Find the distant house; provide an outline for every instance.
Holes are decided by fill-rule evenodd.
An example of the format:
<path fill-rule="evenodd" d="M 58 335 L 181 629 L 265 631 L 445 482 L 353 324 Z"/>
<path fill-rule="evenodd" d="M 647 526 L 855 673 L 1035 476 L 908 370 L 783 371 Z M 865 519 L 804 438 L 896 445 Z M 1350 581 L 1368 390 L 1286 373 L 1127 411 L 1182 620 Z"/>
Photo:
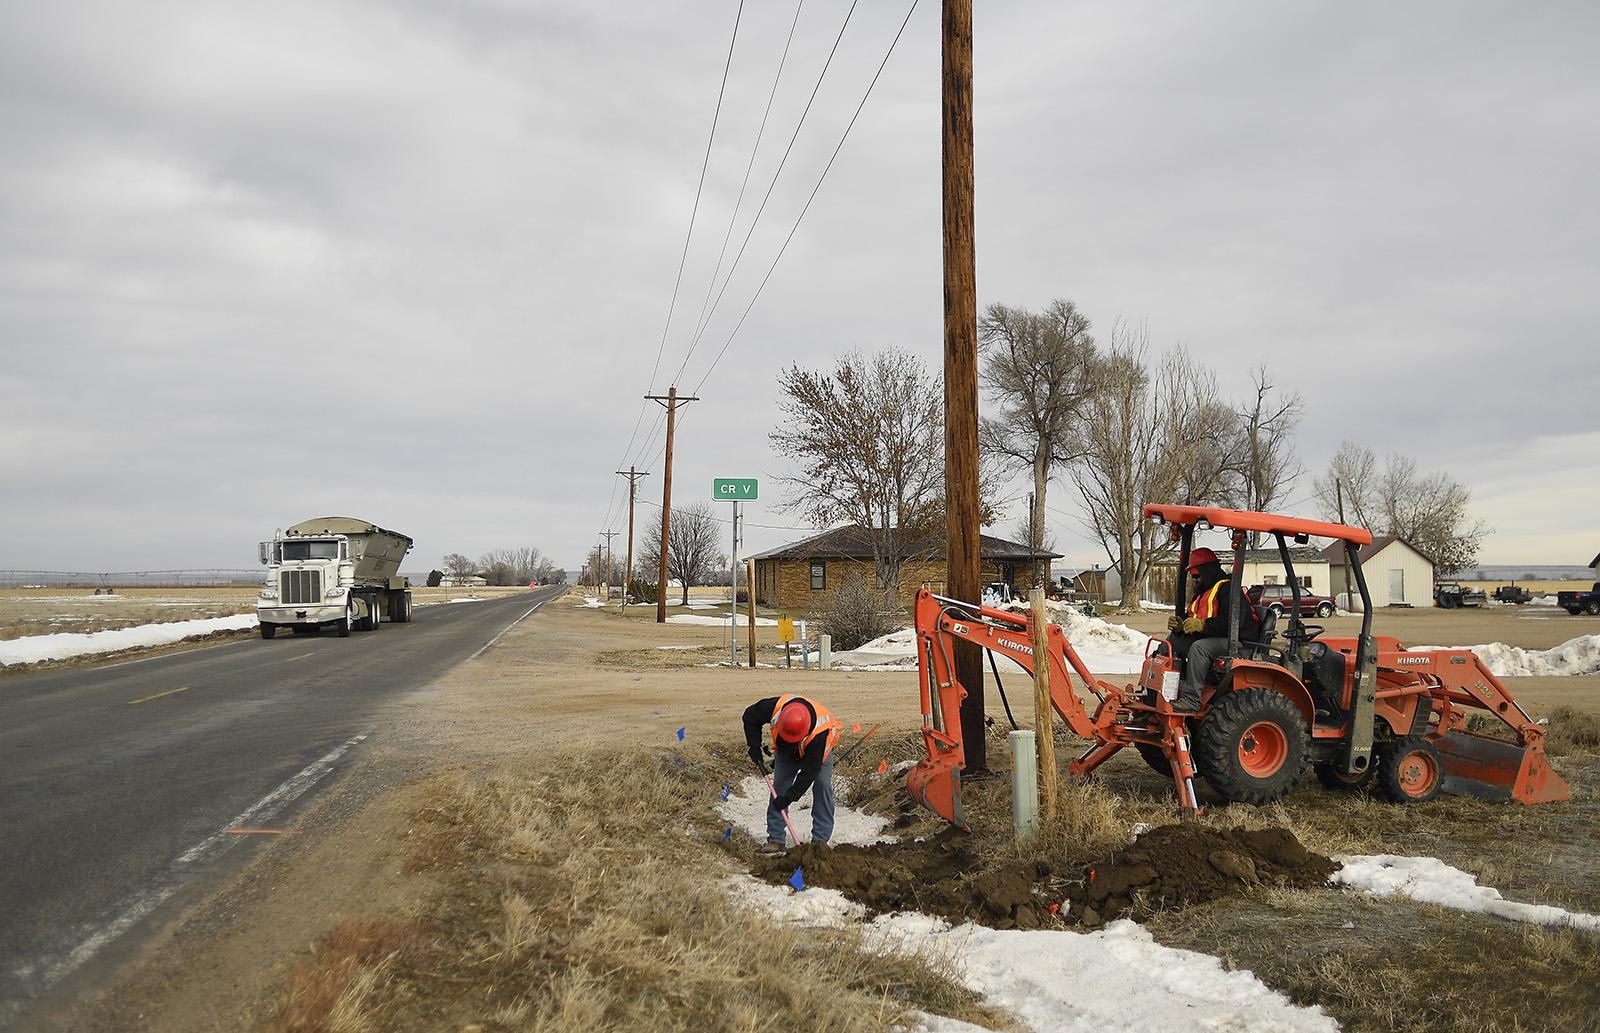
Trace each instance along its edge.
<path fill-rule="evenodd" d="M 1374 606 L 1403 606 L 1426 607 L 1433 605 L 1434 564 L 1431 559 L 1406 540 L 1395 536 L 1382 536 L 1360 549 L 1358 555 L 1365 580 Z M 1340 604 L 1346 609 L 1358 611 L 1361 603 L 1359 588 L 1348 574 L 1344 544 L 1336 542 L 1322 551 L 1327 558 L 1335 596 L 1343 596 L 1348 590 L 1349 600 Z"/>
<path fill-rule="evenodd" d="M 1290 547 L 1290 558 L 1302 587 L 1312 594 L 1331 595 L 1328 559 L 1320 549 L 1308 546 Z M 1245 550 L 1241 563 L 1242 586 L 1248 588 L 1259 584 L 1286 584 L 1286 574 L 1279 551 L 1275 548 Z M 1175 598 L 1178 574 L 1177 563 L 1178 557 L 1176 553 L 1170 556 L 1155 560 L 1139 595 L 1142 601 L 1170 606 Z M 1105 597 L 1109 602 L 1123 598 L 1119 571 L 1112 567 L 1105 574 Z M 1234 550 L 1214 550 L 1226 571 L 1232 572 L 1234 562 Z"/>
<path fill-rule="evenodd" d="M 850 525 L 754 556 L 756 600 L 759 604 L 780 609 L 805 609 L 822 604 L 830 593 L 853 581 L 875 582 L 874 543 L 883 532 Z M 980 538 L 981 582 L 1003 582 L 1022 592 L 1041 579 L 1050 580 L 1050 563 L 1062 555 L 981 534 Z M 901 570 L 901 601 L 908 604 L 913 593 L 924 586 L 936 592 L 946 591 L 947 571 L 942 540 L 908 552 Z"/>
<path fill-rule="evenodd" d="M 487 579 L 478 575 L 457 576 L 453 575 L 445 575 L 440 582 L 440 587 L 483 587 L 487 585 Z"/>
<path fill-rule="evenodd" d="M 1600 580 L 1600 555 L 1599 553 L 1589 565 L 1596 580 Z"/>

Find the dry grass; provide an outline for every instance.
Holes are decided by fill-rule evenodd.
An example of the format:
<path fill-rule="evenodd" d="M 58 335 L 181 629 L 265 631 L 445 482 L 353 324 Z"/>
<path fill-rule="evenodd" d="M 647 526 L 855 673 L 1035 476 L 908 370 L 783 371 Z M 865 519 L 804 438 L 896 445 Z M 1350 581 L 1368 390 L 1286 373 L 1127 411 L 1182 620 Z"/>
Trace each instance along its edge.
<path fill-rule="evenodd" d="M 725 845 L 711 805 L 722 784 L 744 773 L 706 750 L 664 755 L 635 750 L 582 749 L 440 778 L 433 803 L 415 815 L 413 869 L 434 874 L 444 888 L 421 915 L 371 932 L 342 928 L 297 971 L 272 1033 L 375 1029 L 398 1030 L 470 1029 L 554 1033 L 649 1029 L 671 1031 L 884 1030 L 907 1025 L 915 1008 L 1005 1028 L 942 970 L 937 960 L 868 951 L 851 932 L 784 928 L 732 902 L 721 882 L 749 861 L 752 844 L 741 837 Z"/>
<path fill-rule="evenodd" d="M 416 814 L 412 867 L 434 874 L 443 890 L 424 912 L 395 925 L 342 930 L 298 972 L 275 1033 L 343 1029 L 516 1031 L 886 1029 L 909 1023 L 912 1008 L 1005 1028 L 951 978 L 939 960 L 865 952 L 851 933 L 781 928 L 729 902 L 720 882 L 751 862 L 751 844 L 738 837 L 726 846 L 712 806 L 722 785 L 744 774 L 738 743 L 672 754 L 584 749 L 441 778 L 433 804 Z M 1216 955 L 1304 1005 L 1321 1005 L 1348 1030 L 1445 1032 L 1592 1030 L 1600 1009 L 1600 937 L 1580 931 L 1531 927 L 1402 900 L 1379 900 L 1346 891 L 1264 888 L 1248 896 L 1152 915 L 1147 925 L 1162 943 Z M 1310 849 L 1326 854 L 1387 852 L 1439 856 L 1514 899 L 1600 912 L 1600 871 L 1591 846 L 1600 825 L 1600 795 L 1585 787 L 1568 803 L 1535 807 L 1452 798 L 1401 808 L 1359 794 L 1327 791 L 1311 783 L 1271 807 L 1226 806 L 1210 798 L 1202 821 L 1220 828 L 1288 827 Z M 1132 826 L 1180 821 L 1169 784 L 1127 750 L 1091 780 L 1061 780 L 1060 817 L 1026 846 L 1012 838 L 1009 772 L 970 776 L 963 787 L 981 866 L 1024 860 L 1058 872 L 1127 844 Z M 894 765 L 921 753 L 917 737 L 879 735 L 870 765 L 848 760 L 839 772 L 854 779 L 851 806 L 894 816 L 903 801 L 902 779 L 871 777 L 880 756 Z M 1600 758 L 1591 751 L 1559 758 L 1575 786 L 1600 785 Z M 991 728 L 990 759 L 1005 764 L 1003 732 Z M 920 811 L 906 833 L 927 832 Z"/>

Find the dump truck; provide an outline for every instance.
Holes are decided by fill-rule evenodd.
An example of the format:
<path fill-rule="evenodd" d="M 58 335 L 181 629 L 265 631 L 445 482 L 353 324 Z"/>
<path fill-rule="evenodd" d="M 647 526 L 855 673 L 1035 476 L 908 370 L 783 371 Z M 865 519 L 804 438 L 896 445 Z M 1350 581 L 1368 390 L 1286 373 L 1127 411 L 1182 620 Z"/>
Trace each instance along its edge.
<path fill-rule="evenodd" d="M 1138 684 L 1119 686 L 1095 678 L 1059 626 L 1046 623 L 1044 642 L 1036 641 L 1029 616 L 921 592 L 914 606 L 925 755 L 906 775 L 910 797 L 959 826 L 966 826 L 961 794 L 965 749 L 959 711 L 967 691 L 955 674 L 956 645 L 964 641 L 1005 656 L 1029 673 L 1045 663 L 1051 710 L 1088 746 L 1068 767 L 1069 775 L 1086 776 L 1123 748 L 1132 745 L 1152 768 L 1173 779 L 1180 805 L 1199 811 L 1195 779 L 1202 778 L 1226 801 L 1269 805 L 1296 788 L 1309 767 L 1330 791 L 1373 789 L 1399 804 L 1426 802 L 1441 792 L 1533 804 L 1567 799 L 1570 789 L 1545 756 L 1545 725 L 1531 717 L 1470 649 L 1407 649 L 1398 640 L 1374 634 L 1374 611 L 1358 552 L 1373 539 L 1367 530 L 1288 516 L 1208 507 L 1149 504 L 1143 515 L 1168 527 L 1180 569 L 1186 569 L 1197 527 L 1231 531 L 1235 558 L 1228 590 L 1237 599 L 1242 589 L 1241 555 L 1252 534 L 1274 538 L 1290 584 L 1296 584 L 1288 541 L 1303 545 L 1312 537 L 1333 538 L 1342 546 L 1363 605 L 1361 629 L 1354 638 L 1324 636 L 1325 627 L 1302 622 L 1298 607 L 1289 607 L 1281 635 L 1276 612 L 1262 612 L 1257 641 L 1242 640 L 1239 607 L 1231 607 L 1227 648 L 1207 673 L 1198 712 L 1173 708 L 1184 669 L 1162 638 L 1149 641 Z M 1174 616 L 1186 614 L 1186 587 L 1181 579 L 1175 591 Z M 1470 717 L 1498 719 L 1500 736 L 1486 734 Z"/>
<path fill-rule="evenodd" d="M 350 517 L 319 517 L 294 525 L 259 545 L 260 562 L 268 567 L 266 583 L 258 594 L 257 611 L 262 639 L 272 639 L 281 627 L 300 633 L 331 628 L 344 638 L 353 630 L 376 631 L 382 619 L 401 624 L 411 619 L 412 601 L 409 580 L 398 573 L 400 563 L 413 545 L 411 537 Z"/>

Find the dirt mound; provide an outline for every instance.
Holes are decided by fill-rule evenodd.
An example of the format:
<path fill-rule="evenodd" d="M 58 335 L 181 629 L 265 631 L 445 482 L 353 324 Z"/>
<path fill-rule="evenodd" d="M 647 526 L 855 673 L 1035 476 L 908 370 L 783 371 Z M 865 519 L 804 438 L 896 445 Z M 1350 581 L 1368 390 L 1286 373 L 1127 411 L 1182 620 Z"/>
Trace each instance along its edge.
<path fill-rule="evenodd" d="M 1119 916 L 1140 919 L 1153 913 L 1243 893 L 1265 885 L 1309 887 L 1323 884 L 1338 866 L 1327 857 L 1309 852 L 1284 828 L 1258 831 L 1218 830 L 1185 823 L 1151 829 L 1127 848 L 1074 870 L 1054 870 L 1043 864 L 1007 864 L 981 869 L 971 836 L 952 827 L 925 841 L 867 846 L 802 844 L 781 857 L 757 859 L 754 874 L 774 884 L 787 882 L 799 866 L 806 886 L 833 888 L 876 912 L 915 911 L 937 915 L 954 923 L 971 922 L 1001 929 L 1068 925 L 1094 927 Z"/>

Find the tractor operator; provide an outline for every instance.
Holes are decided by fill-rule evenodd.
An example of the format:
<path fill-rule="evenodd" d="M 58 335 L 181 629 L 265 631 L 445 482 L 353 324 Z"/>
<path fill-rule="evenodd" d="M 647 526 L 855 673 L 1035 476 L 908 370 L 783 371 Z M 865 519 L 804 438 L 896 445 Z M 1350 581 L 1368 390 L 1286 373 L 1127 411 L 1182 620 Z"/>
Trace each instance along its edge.
<path fill-rule="evenodd" d="M 1200 710 L 1202 689 L 1215 660 L 1227 653 L 1229 642 L 1228 628 L 1231 606 L 1239 606 L 1241 641 L 1254 641 L 1260 638 L 1260 625 L 1253 605 L 1242 591 L 1229 592 L 1230 578 L 1215 553 L 1209 548 L 1201 547 L 1190 552 L 1187 569 L 1191 580 L 1191 598 L 1186 617 L 1181 620 L 1175 615 L 1169 619 L 1168 645 L 1173 656 L 1184 662 L 1184 677 L 1173 710 L 1193 714 Z"/>
<path fill-rule="evenodd" d="M 763 759 L 762 726 L 772 725 L 772 794 L 766 811 L 767 841 L 763 851 L 777 853 L 785 847 L 785 810 L 808 791 L 812 792 L 812 842 L 826 843 L 834 830 L 835 808 L 832 786 L 832 752 L 844 726 L 823 706 L 794 693 L 759 700 L 744 711 L 743 721 L 750 757 L 765 777 L 767 769 Z"/>

